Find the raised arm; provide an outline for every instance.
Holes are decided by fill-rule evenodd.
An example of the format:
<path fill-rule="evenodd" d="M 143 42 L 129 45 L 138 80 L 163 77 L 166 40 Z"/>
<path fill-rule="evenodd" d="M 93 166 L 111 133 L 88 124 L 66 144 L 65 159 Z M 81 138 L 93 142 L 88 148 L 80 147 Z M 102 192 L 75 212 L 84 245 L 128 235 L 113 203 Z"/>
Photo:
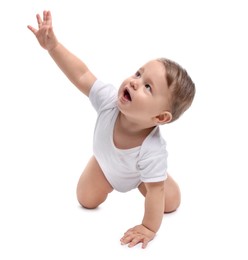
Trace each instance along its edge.
<path fill-rule="evenodd" d="M 52 17 L 50 11 L 43 11 L 43 20 L 38 13 L 36 16 L 38 25 L 38 30 L 28 24 L 28 29 L 33 32 L 41 46 L 48 51 L 50 55 L 58 66 L 62 71 L 75 86 L 86 95 L 89 96 L 90 89 L 96 79 L 96 78 L 87 67 L 84 62 L 83 62 L 63 46 L 57 39 L 54 33 L 52 25 Z"/>

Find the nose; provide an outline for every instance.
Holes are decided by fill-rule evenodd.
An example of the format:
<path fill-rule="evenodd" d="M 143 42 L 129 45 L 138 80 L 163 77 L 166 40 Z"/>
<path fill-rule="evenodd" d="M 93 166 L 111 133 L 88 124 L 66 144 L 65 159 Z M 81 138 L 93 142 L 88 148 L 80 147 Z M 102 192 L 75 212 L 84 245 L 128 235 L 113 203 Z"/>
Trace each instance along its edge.
<path fill-rule="evenodd" d="M 130 83 L 131 87 L 135 90 L 139 89 L 138 88 L 138 84 L 137 80 L 133 79 L 130 81 Z"/>

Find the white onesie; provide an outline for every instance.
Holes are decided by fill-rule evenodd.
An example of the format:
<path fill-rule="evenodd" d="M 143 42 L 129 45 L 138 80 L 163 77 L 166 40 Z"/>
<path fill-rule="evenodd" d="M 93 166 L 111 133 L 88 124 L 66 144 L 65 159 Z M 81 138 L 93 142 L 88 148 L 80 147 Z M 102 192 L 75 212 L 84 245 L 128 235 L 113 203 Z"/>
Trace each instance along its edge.
<path fill-rule="evenodd" d="M 107 179 L 114 189 L 121 192 L 126 192 L 139 186 L 140 182 L 157 182 L 164 181 L 167 177 L 167 155 L 166 144 L 160 133 L 158 126 L 153 129 L 143 142 L 141 146 L 129 149 L 119 149 L 114 145 L 113 138 L 113 130 L 119 111 L 117 105 L 117 89 L 113 86 L 109 84 L 105 84 L 98 80 L 96 80 L 90 91 L 89 98 L 91 102 L 98 114 L 97 121 L 95 127 L 93 145 L 93 150 L 95 157 Z"/>

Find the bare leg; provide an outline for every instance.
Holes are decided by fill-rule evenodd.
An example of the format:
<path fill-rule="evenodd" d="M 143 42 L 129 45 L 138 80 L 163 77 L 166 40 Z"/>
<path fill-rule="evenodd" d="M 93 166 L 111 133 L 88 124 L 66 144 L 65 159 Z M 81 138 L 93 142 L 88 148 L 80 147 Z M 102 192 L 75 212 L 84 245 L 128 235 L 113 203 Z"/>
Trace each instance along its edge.
<path fill-rule="evenodd" d="M 107 180 L 94 156 L 92 156 L 88 163 L 79 180 L 77 187 L 77 198 L 79 202 L 83 207 L 93 209 L 91 208 L 95 208 L 105 201 L 108 195 L 113 189 L 109 182 Z"/>
<path fill-rule="evenodd" d="M 181 195 L 179 187 L 177 183 L 173 180 L 171 176 L 168 176 L 164 183 L 165 187 L 165 198 L 164 213 L 169 213 L 174 211 L 179 207 L 181 199 Z M 146 188 L 143 182 L 138 187 L 143 196 L 146 196 Z"/>

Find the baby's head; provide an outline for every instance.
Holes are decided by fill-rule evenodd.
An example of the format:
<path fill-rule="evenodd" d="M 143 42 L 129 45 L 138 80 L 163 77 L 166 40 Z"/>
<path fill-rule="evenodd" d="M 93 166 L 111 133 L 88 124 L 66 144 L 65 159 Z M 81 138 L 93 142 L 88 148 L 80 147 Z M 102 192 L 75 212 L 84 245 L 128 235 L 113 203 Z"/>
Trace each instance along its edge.
<path fill-rule="evenodd" d="M 165 76 L 166 80 L 170 93 L 170 113 L 172 114 L 172 118 L 170 122 L 172 122 L 179 118 L 191 105 L 195 95 L 195 85 L 185 69 L 183 69 L 180 65 L 173 61 L 165 58 L 156 59 L 161 62 L 164 66 L 166 71 Z"/>
<path fill-rule="evenodd" d="M 183 68 L 175 62 L 164 58 L 152 60 L 145 64 L 134 74 L 124 80 L 119 89 L 118 96 L 118 109 L 130 120 L 139 124 L 146 128 L 175 121 L 177 119 L 189 108 L 193 100 L 195 93 L 195 86 L 191 79 Z"/>

